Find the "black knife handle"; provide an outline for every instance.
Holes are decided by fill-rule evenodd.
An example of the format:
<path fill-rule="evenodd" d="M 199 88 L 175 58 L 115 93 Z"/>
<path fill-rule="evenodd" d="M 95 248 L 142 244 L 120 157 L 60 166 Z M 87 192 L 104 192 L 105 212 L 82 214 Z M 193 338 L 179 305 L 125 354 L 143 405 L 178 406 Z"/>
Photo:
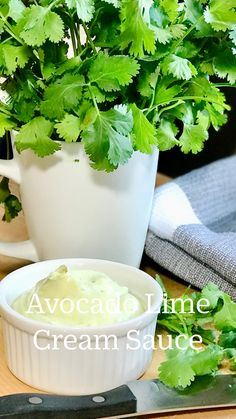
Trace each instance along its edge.
<path fill-rule="evenodd" d="M 0 418 L 29 419 L 46 419 L 50 418 L 57 419 L 89 419 L 133 413 L 136 413 L 137 400 L 127 385 L 122 386 L 104 393 L 85 396 L 63 396 L 32 393 L 17 394 L 0 397 Z"/>

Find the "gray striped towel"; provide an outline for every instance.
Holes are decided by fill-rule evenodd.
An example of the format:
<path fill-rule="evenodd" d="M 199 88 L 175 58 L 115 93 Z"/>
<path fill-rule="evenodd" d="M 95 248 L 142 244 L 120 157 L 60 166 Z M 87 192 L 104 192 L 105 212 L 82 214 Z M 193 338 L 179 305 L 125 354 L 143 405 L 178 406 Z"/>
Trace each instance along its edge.
<path fill-rule="evenodd" d="M 153 208 L 145 248 L 147 255 L 160 265 L 179 277 L 196 286 L 201 288 L 209 281 L 213 281 L 223 290 L 228 293 L 236 300 L 236 155 L 215 162 L 186 174 L 156 189 L 154 197 Z"/>

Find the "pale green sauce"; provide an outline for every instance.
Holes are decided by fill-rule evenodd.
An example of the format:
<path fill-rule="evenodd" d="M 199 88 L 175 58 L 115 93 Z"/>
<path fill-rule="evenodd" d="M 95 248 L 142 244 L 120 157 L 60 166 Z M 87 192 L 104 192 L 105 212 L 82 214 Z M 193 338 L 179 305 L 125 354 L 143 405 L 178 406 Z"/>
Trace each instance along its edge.
<path fill-rule="evenodd" d="M 105 325 L 117 323 L 129 320 L 136 317 L 145 311 L 145 307 L 142 301 L 129 292 L 128 288 L 120 285 L 104 273 L 91 270 L 69 270 L 63 265 L 53 272 L 46 278 L 41 280 L 30 290 L 25 292 L 16 299 L 12 304 L 12 308 L 21 314 L 29 318 L 46 323 L 61 325 L 76 326 L 88 326 Z"/>

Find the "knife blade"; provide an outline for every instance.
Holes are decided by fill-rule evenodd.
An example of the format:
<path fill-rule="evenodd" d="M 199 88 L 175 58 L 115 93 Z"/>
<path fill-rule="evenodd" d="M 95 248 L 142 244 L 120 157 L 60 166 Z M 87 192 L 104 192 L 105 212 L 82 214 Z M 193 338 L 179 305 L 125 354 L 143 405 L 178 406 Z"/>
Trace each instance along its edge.
<path fill-rule="evenodd" d="M 82 419 L 105 418 L 120 418 L 136 416 L 155 413 L 164 413 L 197 409 L 201 410 L 211 408 L 236 407 L 236 375 L 220 375 L 213 377 L 206 376 L 200 378 L 189 388 L 182 391 L 168 388 L 158 380 L 141 380 L 132 382 L 109 391 L 99 394 L 94 394 L 87 396 L 61 396 L 35 393 L 17 394 L 0 397 L 0 418 L 29 419 L 45 419 L 49 418 L 56 419 L 74 419 L 78 418 Z"/>

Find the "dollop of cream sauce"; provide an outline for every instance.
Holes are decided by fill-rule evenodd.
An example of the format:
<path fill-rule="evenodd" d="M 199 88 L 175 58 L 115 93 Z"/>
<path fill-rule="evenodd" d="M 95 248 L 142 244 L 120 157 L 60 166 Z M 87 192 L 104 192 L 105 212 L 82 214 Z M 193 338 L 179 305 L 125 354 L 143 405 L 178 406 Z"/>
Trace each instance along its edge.
<path fill-rule="evenodd" d="M 128 288 L 120 285 L 110 277 L 104 273 L 91 270 L 68 269 L 64 264 L 55 271 L 49 274 L 46 278 L 39 281 L 33 288 L 19 296 L 12 304 L 12 308 L 21 314 L 31 319 L 50 324 L 73 326 L 99 326 L 117 323 L 129 320 L 136 317 L 145 311 L 145 306 L 141 300 L 129 292 Z"/>

